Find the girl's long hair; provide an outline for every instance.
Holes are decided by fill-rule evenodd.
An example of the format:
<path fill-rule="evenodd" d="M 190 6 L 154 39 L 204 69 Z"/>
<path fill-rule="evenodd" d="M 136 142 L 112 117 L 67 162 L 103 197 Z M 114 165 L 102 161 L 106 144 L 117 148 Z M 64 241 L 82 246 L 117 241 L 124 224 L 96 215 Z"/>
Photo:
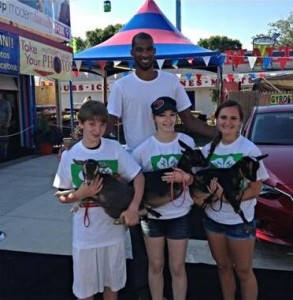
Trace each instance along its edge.
<path fill-rule="evenodd" d="M 244 117 L 244 114 L 243 109 L 240 103 L 235 100 L 226 100 L 226 101 L 220 104 L 217 108 L 215 112 L 215 118 L 217 119 L 220 112 L 223 108 L 232 107 L 237 107 L 241 121 L 243 121 Z M 211 148 L 210 146 L 209 154 L 207 158 L 207 159 L 209 162 L 214 152 L 216 147 L 219 143 L 220 142 L 222 137 L 222 133 L 219 131 L 217 131 L 217 132 L 211 143 Z"/>

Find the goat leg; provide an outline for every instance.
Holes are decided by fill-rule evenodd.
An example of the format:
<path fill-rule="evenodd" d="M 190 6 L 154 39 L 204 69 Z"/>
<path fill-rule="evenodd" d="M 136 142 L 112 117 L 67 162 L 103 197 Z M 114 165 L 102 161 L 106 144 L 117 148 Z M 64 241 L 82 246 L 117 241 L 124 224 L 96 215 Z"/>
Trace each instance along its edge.
<path fill-rule="evenodd" d="M 215 195 L 216 191 L 217 193 L 218 188 L 219 187 L 217 187 L 214 192 L 210 194 L 207 198 L 205 198 L 203 202 L 202 207 L 204 210 L 207 206 L 208 205 L 209 205 L 219 200 L 220 199 L 214 199 Z"/>
<path fill-rule="evenodd" d="M 242 210 L 241 208 L 234 208 L 235 213 L 239 215 L 245 225 L 246 231 L 251 232 L 252 230 L 252 229 Z"/>
<path fill-rule="evenodd" d="M 204 199 L 202 206 L 203 209 L 207 208 L 206 207 L 214 202 L 213 197 L 214 199 L 214 194 L 210 194 L 207 198 Z"/>
<path fill-rule="evenodd" d="M 161 213 L 160 213 L 149 207 L 146 207 L 146 211 L 151 214 L 151 215 L 157 217 L 155 218 L 160 218 L 162 216 Z"/>
<path fill-rule="evenodd" d="M 66 196 L 75 191 L 77 190 L 75 189 L 68 189 L 70 190 L 57 191 L 54 193 L 55 194 L 53 195 L 58 197 L 63 195 Z"/>
<path fill-rule="evenodd" d="M 154 210 L 149 207 L 145 207 L 144 209 L 139 210 L 139 216 L 143 218 L 148 214 L 146 213 L 149 213 L 157 218 L 160 218 L 161 216 L 161 214 Z M 113 224 L 116 225 L 123 225 L 124 223 L 124 219 L 123 217 L 119 217 L 119 218 L 114 219 Z"/>

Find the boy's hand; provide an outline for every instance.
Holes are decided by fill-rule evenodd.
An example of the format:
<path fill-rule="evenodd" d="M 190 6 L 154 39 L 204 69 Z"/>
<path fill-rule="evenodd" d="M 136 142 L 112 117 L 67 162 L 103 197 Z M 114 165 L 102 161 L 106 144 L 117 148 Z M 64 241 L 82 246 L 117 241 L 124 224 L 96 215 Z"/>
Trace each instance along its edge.
<path fill-rule="evenodd" d="M 97 178 L 92 181 L 88 186 L 88 184 L 83 182 L 76 192 L 75 191 L 75 196 L 80 199 L 89 198 L 94 198 L 98 192 L 99 193 L 102 190 L 103 186 L 102 181 L 103 183 L 103 178 L 99 176 L 97 176 Z"/>

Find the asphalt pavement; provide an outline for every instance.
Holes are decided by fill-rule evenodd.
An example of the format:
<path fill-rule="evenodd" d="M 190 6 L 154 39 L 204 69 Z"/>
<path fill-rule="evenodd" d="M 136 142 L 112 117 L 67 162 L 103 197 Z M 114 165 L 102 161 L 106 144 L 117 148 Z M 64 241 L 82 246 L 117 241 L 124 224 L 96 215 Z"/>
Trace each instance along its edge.
<path fill-rule="evenodd" d="M 29 156 L 0 164 L 0 230 L 5 234 L 5 238 L 0 243 L 0 300 L 32 300 L 36 299 L 51 300 L 65 300 L 74 299 L 71 291 L 72 279 L 71 236 L 71 219 L 70 206 L 60 204 L 54 194 L 52 183 L 58 164 L 57 154 L 43 156 Z M 293 252 L 292 248 L 257 241 L 253 264 L 259 285 L 259 300 L 293 300 Z M 221 300 L 220 288 L 215 263 L 212 258 L 206 241 L 190 239 L 186 259 L 186 264 L 188 275 L 188 300 Z M 131 287 L 128 283 L 125 288 L 119 294 L 119 300 L 136 300 Z M 131 263 L 131 249 L 128 238 L 126 242 L 127 258 L 127 265 Z M 169 286 L 169 280 L 166 276 L 166 285 Z M 96 299 L 101 299 L 100 295 L 96 295 Z"/>

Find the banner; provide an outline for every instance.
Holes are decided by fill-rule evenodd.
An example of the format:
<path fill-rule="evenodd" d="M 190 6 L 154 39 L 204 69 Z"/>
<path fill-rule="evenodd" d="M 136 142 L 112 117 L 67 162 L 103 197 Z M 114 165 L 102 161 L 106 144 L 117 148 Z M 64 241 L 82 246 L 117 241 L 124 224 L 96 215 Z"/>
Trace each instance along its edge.
<path fill-rule="evenodd" d="M 66 41 L 71 41 L 70 14 L 69 0 L 47 0 L 43 1 L 35 0 L 2 0 L 0 3 L 0 18 L 12 23 L 19 27 L 26 27 L 41 34 L 49 34 L 56 38 Z"/>
<path fill-rule="evenodd" d="M 73 58 L 71 53 L 34 41 L 23 37 L 19 37 L 20 59 L 20 73 L 23 74 L 33 75 L 51 78 L 56 79 L 67 80 L 71 80 L 72 74 L 72 60 Z"/>
<path fill-rule="evenodd" d="M 276 41 L 277 36 L 271 37 L 265 36 L 261 36 L 263 37 L 254 38 L 253 41 L 253 56 L 258 57 L 257 63 L 258 65 L 263 63 L 263 60 L 260 58 L 263 57 L 268 57 L 272 56 L 273 48 L 274 45 Z"/>
<path fill-rule="evenodd" d="M 19 71 L 19 40 L 17 36 L 10 33 L 0 31 L 0 73 L 6 73 L 12 75 L 18 75 Z"/>

